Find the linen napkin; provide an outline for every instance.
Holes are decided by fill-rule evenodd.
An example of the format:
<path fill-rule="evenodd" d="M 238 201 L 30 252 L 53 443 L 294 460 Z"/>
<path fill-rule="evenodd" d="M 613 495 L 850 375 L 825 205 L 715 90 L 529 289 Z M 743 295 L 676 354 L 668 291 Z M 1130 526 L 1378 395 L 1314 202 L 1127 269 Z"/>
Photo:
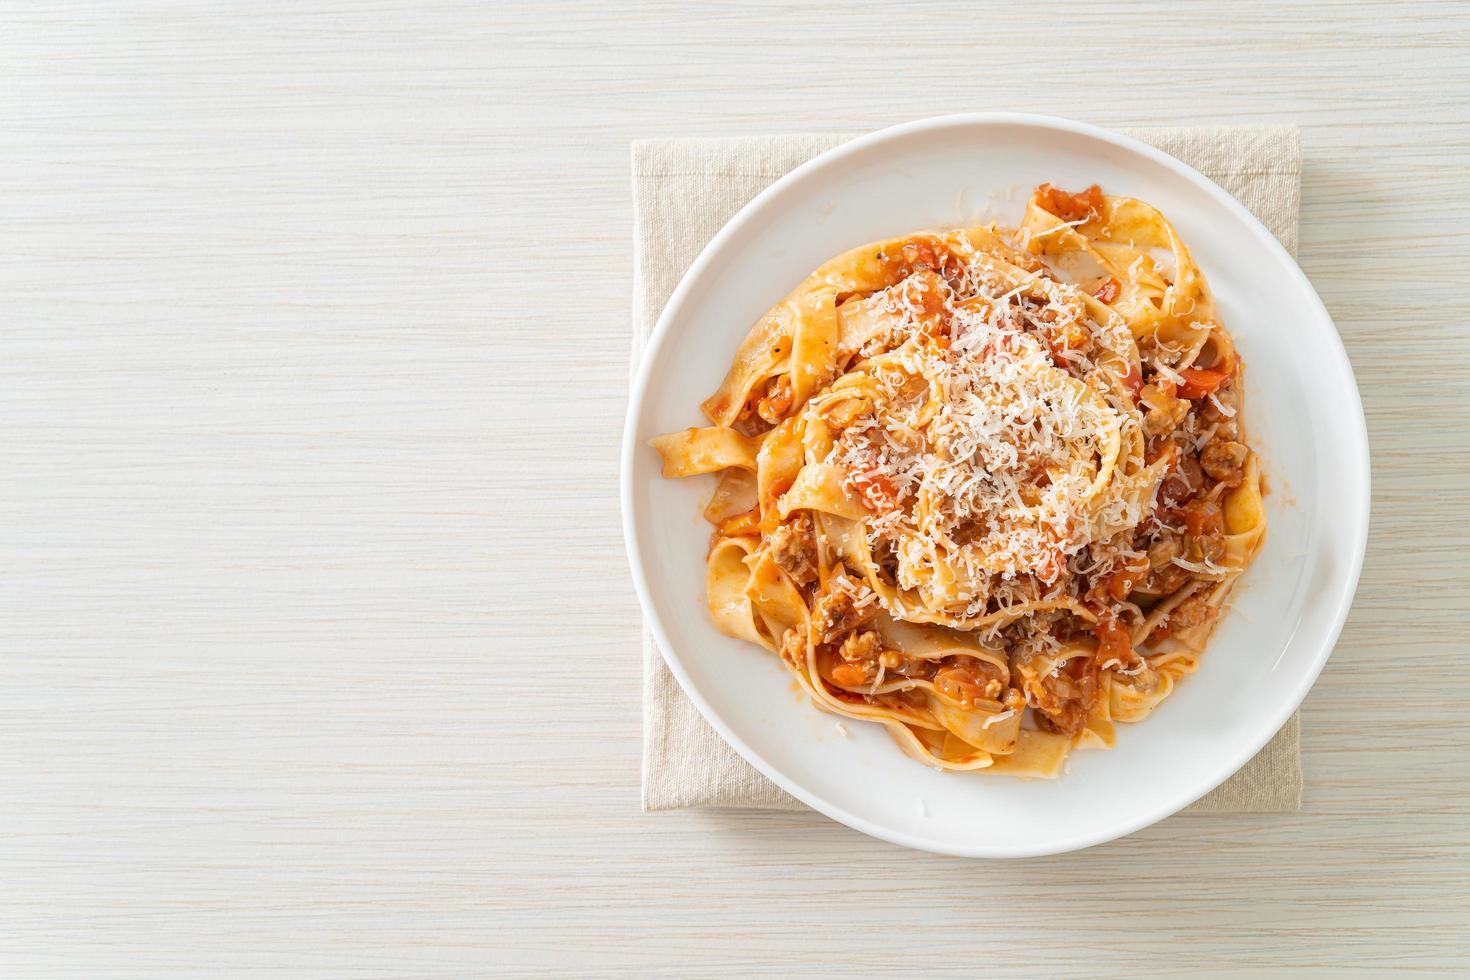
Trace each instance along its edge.
<path fill-rule="evenodd" d="M 651 140 L 632 144 L 632 169 L 635 218 L 635 274 L 632 363 L 636 368 L 645 342 L 674 287 L 702 248 L 740 208 L 769 184 L 812 157 L 853 137 L 847 135 L 810 134 L 747 138 Z M 645 811 L 708 807 L 798 810 L 806 808 L 755 770 L 714 732 L 683 693 L 658 652 L 650 634 L 644 636 L 642 801 Z M 1195 167 L 1250 209 L 1294 255 L 1297 242 L 1300 172 L 1299 134 L 1294 127 L 1214 127 L 1204 126 L 1123 131 Z M 1290 812 L 1300 810 L 1301 782 L 1298 717 L 1294 714 L 1283 729 L 1237 774 L 1184 812 Z"/>

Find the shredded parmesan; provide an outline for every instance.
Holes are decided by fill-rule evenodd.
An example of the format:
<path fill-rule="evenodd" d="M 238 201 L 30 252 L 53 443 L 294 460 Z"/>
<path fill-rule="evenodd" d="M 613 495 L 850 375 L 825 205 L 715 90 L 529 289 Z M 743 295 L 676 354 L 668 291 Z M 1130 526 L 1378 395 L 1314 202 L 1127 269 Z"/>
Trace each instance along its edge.
<path fill-rule="evenodd" d="M 1198 436 L 1193 439 L 1193 446 L 1196 452 L 1200 450 L 1210 442 L 1220 427 L 1220 423 L 1215 423 Z"/>
<path fill-rule="evenodd" d="M 952 345 L 945 351 L 910 341 L 883 356 L 870 373 L 881 384 L 882 409 L 846 428 L 827 459 L 848 473 L 847 489 L 861 498 L 864 483 L 890 487 L 895 504 L 867 521 L 870 546 L 887 545 L 897 556 L 899 587 L 934 593 L 936 571 L 945 576 L 948 604 L 981 616 L 1001 584 L 1031 573 L 1044 587 L 1058 584 L 1071 557 L 1141 519 L 1147 487 L 1099 479 L 1118 456 L 1125 429 L 1141 421 L 1131 403 L 1111 403 L 1097 389 L 1057 367 L 1039 332 L 1044 325 L 1077 322 L 1080 307 L 1066 291 L 1031 271 L 1017 283 L 1006 279 L 982 252 L 951 287 L 938 278 L 905 280 L 912 288 L 887 290 L 886 304 L 910 334 L 921 321 L 924 289 L 939 288 L 951 323 Z M 1102 345 L 1124 349 L 1126 329 L 1111 321 L 1093 330 Z M 1058 358 L 1084 374 L 1092 363 L 1078 351 Z M 1034 592 L 1015 597 L 1020 604 L 1038 599 Z"/>
<path fill-rule="evenodd" d="M 1162 471 L 1123 473 L 1124 455 L 1142 440 L 1142 416 L 1120 376 L 1139 357 L 1131 333 L 1115 313 L 1100 322 L 1089 313 L 1076 288 L 1034 270 L 1021 273 L 979 250 L 967 265 L 947 278 L 918 273 L 883 294 L 882 306 L 895 322 L 865 373 L 876 383 L 871 411 L 840 431 L 826 460 L 846 472 L 846 489 L 878 511 L 865 521 L 869 549 L 886 555 L 897 589 L 876 599 L 892 616 L 907 618 L 910 595 L 921 609 L 942 609 L 961 619 L 989 618 L 978 630 L 985 642 L 1054 652 L 1058 642 L 1026 613 L 1039 602 L 1069 595 L 1068 582 L 1102 575 L 1144 557 L 1133 541 L 1137 527 L 1154 506 Z M 1051 346 L 1056 330 L 1076 324 L 1094 343 L 1087 350 Z M 933 322 L 935 306 L 942 306 L 949 344 L 924 343 L 924 323 Z M 1158 376 L 1183 385 L 1184 377 L 1155 355 L 1148 360 Z M 1219 566 L 1195 565 L 1198 574 L 1224 575 Z M 1182 436 L 1188 439 L 1195 423 L 1192 415 Z"/>
<path fill-rule="evenodd" d="M 1065 229 L 1073 228 L 1088 222 L 1091 218 L 1087 218 L 1079 219 L 1069 222 L 1062 223 L 1030 236 L 1029 240 L 1033 241 Z"/>
<path fill-rule="evenodd" d="M 845 593 L 853 598 L 853 607 L 859 610 L 863 609 L 877 601 L 878 597 L 868 585 L 843 574 L 839 574 L 832 579 L 831 585 L 834 590 Z"/>
<path fill-rule="evenodd" d="M 1171 367 L 1162 362 L 1158 362 L 1154 364 L 1155 371 L 1161 376 L 1165 378 L 1177 386 L 1183 386 L 1186 382 L 1185 378 Z"/>
<path fill-rule="evenodd" d="M 1177 556 L 1171 559 L 1172 563 L 1193 573 L 1207 575 L 1225 575 L 1232 574 L 1233 570 L 1227 567 L 1218 565 L 1207 560 L 1202 562 L 1194 562 Z"/>

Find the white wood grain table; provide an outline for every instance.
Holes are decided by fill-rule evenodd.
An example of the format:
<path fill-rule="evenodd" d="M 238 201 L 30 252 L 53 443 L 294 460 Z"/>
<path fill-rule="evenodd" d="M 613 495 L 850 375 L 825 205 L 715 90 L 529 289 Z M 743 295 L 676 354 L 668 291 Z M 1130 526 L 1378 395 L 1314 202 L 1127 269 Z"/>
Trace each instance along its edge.
<path fill-rule="evenodd" d="M 433 3 L 282 2 L 54 5 L 11 0 L 0 11 L 0 975 L 364 975 L 514 972 L 714 974 L 897 968 L 1071 976 L 1470 968 L 1470 644 L 1470 434 L 1470 12 L 1463 3 L 985 5 Z M 1278 121 L 1304 128 L 1301 262 L 1336 318 L 1363 389 L 1375 457 L 1374 529 L 1355 612 L 1304 713 L 1305 812 L 1292 816 L 1179 817 L 1109 846 L 1054 858 L 992 865 L 910 853 L 862 837 L 813 814 L 638 812 L 639 617 L 621 549 L 615 475 L 630 327 L 628 142 L 635 137 L 865 129 L 934 113 L 998 108 L 1053 112 L 1111 126 Z"/>

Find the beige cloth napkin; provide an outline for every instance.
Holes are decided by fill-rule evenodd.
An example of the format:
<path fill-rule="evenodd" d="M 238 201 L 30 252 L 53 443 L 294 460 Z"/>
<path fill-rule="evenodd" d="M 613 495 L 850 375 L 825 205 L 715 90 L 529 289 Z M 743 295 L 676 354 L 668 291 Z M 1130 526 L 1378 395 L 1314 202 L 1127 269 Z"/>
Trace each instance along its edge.
<path fill-rule="evenodd" d="M 701 249 L 736 212 L 765 187 L 810 158 L 851 138 L 843 135 L 790 135 L 731 139 L 679 139 L 638 142 L 632 148 L 635 229 L 634 366 L 667 298 Z M 649 636 L 645 634 L 644 657 L 642 801 L 646 811 L 701 807 L 804 809 L 803 805 L 762 776 L 716 734 L 682 692 Z M 1294 253 L 1297 241 L 1300 168 L 1299 132 L 1293 127 L 1192 127 L 1125 131 L 1191 165 L 1240 200 Z M 1236 775 L 1185 812 L 1287 812 L 1300 810 L 1301 781 L 1298 719 L 1295 714 L 1274 739 Z"/>

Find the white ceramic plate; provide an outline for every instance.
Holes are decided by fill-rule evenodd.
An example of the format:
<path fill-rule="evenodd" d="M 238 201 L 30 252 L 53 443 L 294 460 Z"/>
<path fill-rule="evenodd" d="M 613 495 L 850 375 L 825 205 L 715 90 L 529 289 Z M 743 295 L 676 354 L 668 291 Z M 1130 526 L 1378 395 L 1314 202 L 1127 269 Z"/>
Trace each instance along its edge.
<path fill-rule="evenodd" d="M 792 172 L 753 200 L 712 240 L 682 280 L 658 323 L 632 391 L 622 462 L 622 504 L 633 577 L 648 620 L 672 672 L 712 726 L 744 757 L 793 796 L 852 828 L 905 846 L 975 857 L 1018 857 L 1074 850 L 1128 834 L 1182 809 L 1236 772 L 1274 735 L 1300 704 L 1326 661 L 1348 611 L 1360 570 L 1369 517 L 1369 459 L 1365 424 L 1353 375 L 1332 321 L 1306 278 L 1278 242 L 1244 207 L 1200 174 L 1157 150 L 1101 129 L 1055 118 L 1012 114 L 979 114 L 930 119 L 885 130 L 835 148 Z M 1175 224 L 1214 288 L 1224 320 L 1246 362 L 1246 421 L 1267 473 L 1270 529 L 1265 547 L 1242 580 L 1200 667 L 1143 723 L 1120 726 L 1115 749 L 1076 751 L 1061 778 L 1044 782 L 932 771 L 904 756 L 880 727 L 846 720 L 851 737 L 793 692 L 792 680 L 773 654 L 717 633 L 707 616 L 703 582 L 709 529 L 699 514 L 714 480 L 663 481 L 650 436 L 703 422 L 696 407 L 718 384 L 748 327 L 822 261 L 862 243 L 927 227 L 957 225 L 983 214 L 1014 222 L 1031 187 L 1044 180 L 1069 189 L 1100 182 L 1106 193 L 1135 196 L 1157 206 Z"/>

